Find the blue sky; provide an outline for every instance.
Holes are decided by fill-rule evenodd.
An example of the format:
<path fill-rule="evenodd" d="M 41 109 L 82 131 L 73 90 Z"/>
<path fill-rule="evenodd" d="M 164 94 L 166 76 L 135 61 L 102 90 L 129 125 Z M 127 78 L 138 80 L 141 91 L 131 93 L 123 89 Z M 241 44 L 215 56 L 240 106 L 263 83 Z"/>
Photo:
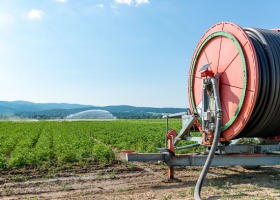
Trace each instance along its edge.
<path fill-rule="evenodd" d="M 276 0 L 264 1 L 258 0 L 254 1 L 158 0 L 27 0 L 0 0 L 0 100 L 24 100 L 36 102 L 54 102 L 77 103 L 102 106 L 107 105 L 124 105 L 166 107 L 188 107 L 187 85 L 189 65 L 196 45 L 206 30 L 216 23 L 224 21 L 230 21 L 245 27 L 273 28 L 280 27 L 280 14 L 279 10 L 280 2 Z"/>

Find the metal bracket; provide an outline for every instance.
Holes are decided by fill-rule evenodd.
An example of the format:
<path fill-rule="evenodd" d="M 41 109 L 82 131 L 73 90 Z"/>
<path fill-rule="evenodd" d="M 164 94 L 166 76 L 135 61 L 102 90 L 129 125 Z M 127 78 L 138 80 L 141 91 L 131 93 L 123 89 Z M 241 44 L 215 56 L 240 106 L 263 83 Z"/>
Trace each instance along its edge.
<path fill-rule="evenodd" d="M 180 140 L 189 135 L 191 127 L 192 127 L 197 119 L 197 117 L 193 115 L 183 115 L 182 118 L 183 126 L 181 130 L 177 136 L 175 137 L 173 145 L 177 145 Z"/>
<path fill-rule="evenodd" d="M 245 154 L 265 154 L 269 152 L 278 151 L 280 150 L 280 144 L 272 145 L 251 145 L 233 144 L 235 145 L 222 146 L 218 146 L 217 149 L 218 149 L 216 153 L 219 154 Z"/>

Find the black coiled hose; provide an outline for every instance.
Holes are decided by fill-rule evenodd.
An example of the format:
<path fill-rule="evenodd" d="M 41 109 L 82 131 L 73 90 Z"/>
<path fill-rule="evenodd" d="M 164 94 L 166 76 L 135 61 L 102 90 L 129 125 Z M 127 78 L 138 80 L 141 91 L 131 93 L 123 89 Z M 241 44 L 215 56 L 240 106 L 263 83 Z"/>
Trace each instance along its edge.
<path fill-rule="evenodd" d="M 245 137 L 268 137 L 275 136 L 280 134 L 280 33 L 276 31 L 272 30 L 261 29 L 253 28 L 244 28 L 245 32 L 249 35 L 257 54 L 259 76 L 258 85 L 258 94 L 254 109 L 250 118 L 248 122 L 241 132 L 237 136 L 238 138 Z"/>

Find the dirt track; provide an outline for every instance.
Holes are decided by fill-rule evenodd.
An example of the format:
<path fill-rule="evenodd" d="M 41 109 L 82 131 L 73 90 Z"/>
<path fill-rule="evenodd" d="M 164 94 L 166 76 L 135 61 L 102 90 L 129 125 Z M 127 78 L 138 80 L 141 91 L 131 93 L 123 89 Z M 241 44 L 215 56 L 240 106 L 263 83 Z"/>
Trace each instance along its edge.
<path fill-rule="evenodd" d="M 62 170 L 57 174 L 55 178 L 49 178 L 43 177 L 44 173 L 35 175 L 36 173 L 25 174 L 28 180 L 18 180 L 10 175 L 2 174 L 0 182 L 0 198 L 3 199 L 119 199 L 123 200 L 130 199 L 159 199 L 163 200 L 172 199 L 193 199 L 194 186 L 201 170 L 201 167 L 175 168 L 175 172 L 176 179 L 171 181 L 167 179 L 167 168 L 164 164 L 140 163 L 128 164 L 124 162 L 119 162 L 104 168 L 100 168 L 96 166 L 88 166 L 85 168 L 78 168 L 70 170 Z M 204 199 L 280 199 L 280 166 L 275 167 L 263 167 L 254 171 L 250 170 L 246 170 L 241 167 L 215 168 L 211 169 L 204 184 L 202 195 Z M 20 175 L 13 175 L 15 178 Z"/>

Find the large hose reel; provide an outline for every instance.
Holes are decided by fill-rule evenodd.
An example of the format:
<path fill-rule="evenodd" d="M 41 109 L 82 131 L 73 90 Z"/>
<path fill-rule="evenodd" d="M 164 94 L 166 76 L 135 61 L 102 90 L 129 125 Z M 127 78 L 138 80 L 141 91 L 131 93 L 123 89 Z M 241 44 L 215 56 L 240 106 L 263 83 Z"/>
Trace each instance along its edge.
<path fill-rule="evenodd" d="M 273 30 L 250 28 L 244 28 L 232 23 L 225 22 L 214 25 L 206 32 L 198 44 L 193 57 L 190 69 L 189 78 L 189 100 L 191 109 L 194 113 L 198 113 L 201 108 L 202 96 L 202 82 L 199 70 L 204 64 L 211 63 L 210 68 L 217 80 L 219 80 L 219 88 L 221 96 L 221 105 L 223 111 L 221 140 L 229 140 L 244 137 L 252 137 L 275 138 L 280 135 L 280 52 L 280 32 Z"/>

